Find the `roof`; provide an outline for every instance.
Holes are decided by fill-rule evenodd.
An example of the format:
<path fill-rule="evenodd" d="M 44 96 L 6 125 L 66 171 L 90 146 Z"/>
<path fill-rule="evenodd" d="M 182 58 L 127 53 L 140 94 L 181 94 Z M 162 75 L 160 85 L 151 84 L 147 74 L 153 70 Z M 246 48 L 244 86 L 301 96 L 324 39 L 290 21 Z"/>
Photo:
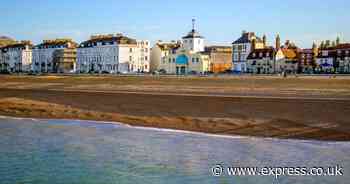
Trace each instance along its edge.
<path fill-rule="evenodd" d="M 285 58 L 290 59 L 295 59 L 297 58 L 297 54 L 295 50 L 293 49 L 289 49 L 283 48 L 281 49 L 283 53 L 283 56 L 284 54 Z"/>
<path fill-rule="evenodd" d="M 12 38 L 5 36 L 0 36 L 0 40 L 14 40 Z"/>
<path fill-rule="evenodd" d="M 176 49 L 180 47 L 180 44 L 178 43 L 156 43 L 157 46 L 162 50 L 167 50 Z"/>
<path fill-rule="evenodd" d="M 43 40 L 43 43 L 39 44 L 34 47 L 39 48 L 46 47 L 61 46 L 65 46 L 69 43 L 72 44 L 73 47 L 76 47 L 77 45 L 77 43 L 73 41 L 71 40 L 73 39 L 57 39 L 53 40 Z"/>
<path fill-rule="evenodd" d="M 194 29 L 192 29 L 186 36 L 182 37 L 183 39 L 192 38 L 205 38 L 203 37 Z"/>
<path fill-rule="evenodd" d="M 93 47 L 94 45 L 94 43 L 100 42 L 104 43 L 113 42 L 113 43 L 115 42 L 118 44 L 130 44 L 135 45 L 137 44 L 137 40 L 124 36 L 120 34 L 115 35 L 111 34 L 109 35 L 105 35 L 93 36 L 92 35 L 90 39 L 81 43 L 79 47 Z"/>
<path fill-rule="evenodd" d="M 345 44 L 340 44 L 334 47 L 331 47 L 331 49 L 350 49 L 350 43 L 343 43 Z"/>
<path fill-rule="evenodd" d="M 29 41 L 21 41 L 23 42 L 18 42 L 4 46 L 5 47 L 1 47 L 4 49 L 13 48 L 25 48 L 26 46 L 33 47 L 33 44 Z"/>
<path fill-rule="evenodd" d="M 205 47 L 205 52 L 220 52 L 231 53 L 232 51 L 232 47 L 230 46 L 209 46 Z"/>
<path fill-rule="evenodd" d="M 15 43 L 15 40 L 12 39 L 6 36 L 0 36 L 0 47 L 5 46 L 9 44 L 11 44 Z"/>
<path fill-rule="evenodd" d="M 275 49 L 272 47 L 265 47 L 267 48 L 257 49 L 253 50 L 248 56 L 247 59 L 262 59 L 268 57 L 273 58 L 275 53 Z"/>
<path fill-rule="evenodd" d="M 253 32 L 246 32 L 242 34 L 243 35 L 231 44 L 249 43 L 251 43 L 253 39 L 254 38 L 255 38 L 257 42 L 262 42 L 262 39 L 254 35 L 256 34 Z"/>

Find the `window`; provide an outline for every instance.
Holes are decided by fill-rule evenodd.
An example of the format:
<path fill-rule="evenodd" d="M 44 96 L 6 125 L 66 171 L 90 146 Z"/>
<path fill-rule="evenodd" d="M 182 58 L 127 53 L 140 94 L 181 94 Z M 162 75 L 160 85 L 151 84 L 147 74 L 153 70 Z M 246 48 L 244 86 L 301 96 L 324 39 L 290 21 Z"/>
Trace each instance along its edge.
<path fill-rule="evenodd" d="M 147 55 L 146 57 L 145 55 L 145 61 L 149 60 L 148 59 Z"/>
<path fill-rule="evenodd" d="M 199 63 L 199 58 L 196 58 L 196 62 Z"/>
<path fill-rule="evenodd" d="M 190 43 L 192 43 L 192 40 L 190 40 Z"/>
<path fill-rule="evenodd" d="M 192 63 L 196 62 L 195 61 L 195 58 L 192 58 Z"/>
<path fill-rule="evenodd" d="M 132 61 L 132 56 L 129 56 L 129 61 Z"/>
<path fill-rule="evenodd" d="M 131 47 L 129 50 L 130 53 L 134 51 L 133 50 Z"/>

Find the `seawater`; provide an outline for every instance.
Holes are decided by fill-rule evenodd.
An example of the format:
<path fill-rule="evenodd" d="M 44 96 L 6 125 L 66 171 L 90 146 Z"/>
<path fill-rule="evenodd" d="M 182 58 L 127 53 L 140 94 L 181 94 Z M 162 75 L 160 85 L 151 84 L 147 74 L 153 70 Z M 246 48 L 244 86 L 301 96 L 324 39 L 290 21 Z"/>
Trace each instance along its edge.
<path fill-rule="evenodd" d="M 189 184 L 194 183 L 207 184 L 222 184 L 226 183 L 239 184 L 259 183 L 263 184 L 280 183 L 304 183 L 311 184 L 328 183 L 347 184 L 350 179 L 350 142 L 328 142 L 270 139 L 243 137 L 215 136 L 197 133 L 132 127 L 119 124 L 101 123 L 89 121 L 56 120 L 23 119 L 4 117 L 0 117 L 0 184 L 7 184 L 129 184 Z M 276 179 L 272 176 L 228 176 L 216 177 L 212 175 L 211 168 L 217 164 L 221 164 L 225 166 L 246 167 L 326 167 L 339 165 L 343 168 L 344 176 L 282 176 Z"/>

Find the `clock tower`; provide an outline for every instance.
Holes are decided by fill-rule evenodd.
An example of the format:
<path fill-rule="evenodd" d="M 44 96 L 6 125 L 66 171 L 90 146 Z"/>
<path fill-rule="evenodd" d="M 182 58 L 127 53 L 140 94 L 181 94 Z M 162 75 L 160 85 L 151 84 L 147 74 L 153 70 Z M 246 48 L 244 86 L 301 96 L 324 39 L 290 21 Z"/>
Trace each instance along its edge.
<path fill-rule="evenodd" d="M 204 37 L 201 36 L 195 29 L 195 19 L 192 19 L 192 29 L 186 36 L 182 37 L 183 41 L 183 47 L 185 50 L 189 50 L 195 52 L 200 52 L 204 51 Z"/>

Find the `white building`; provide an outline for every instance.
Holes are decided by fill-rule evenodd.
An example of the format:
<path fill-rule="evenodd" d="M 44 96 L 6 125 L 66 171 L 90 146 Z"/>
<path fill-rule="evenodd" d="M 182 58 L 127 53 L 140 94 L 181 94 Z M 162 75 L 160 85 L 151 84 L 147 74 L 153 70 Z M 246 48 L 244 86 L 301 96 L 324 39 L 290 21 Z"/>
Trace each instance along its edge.
<path fill-rule="evenodd" d="M 137 49 L 135 54 L 138 55 L 135 57 L 139 57 L 132 63 L 131 69 L 131 72 L 137 72 L 146 73 L 150 72 L 150 52 L 151 54 L 150 47 L 150 42 L 146 40 L 141 40 L 137 41 Z"/>
<path fill-rule="evenodd" d="M 29 72 L 31 71 L 32 59 L 32 46 L 33 46 L 30 41 L 22 41 L 12 44 L 11 44 L 1 48 L 0 55 L 1 59 L 0 60 L 0 70 L 2 71 L 15 72 Z"/>
<path fill-rule="evenodd" d="M 57 39 L 55 40 L 44 40 L 42 44 L 36 45 L 33 49 L 32 57 L 33 61 L 32 70 L 35 72 L 47 73 L 48 72 L 53 72 L 53 63 L 54 55 L 55 51 L 60 50 L 62 50 L 68 48 L 74 48 L 78 45 L 70 39 Z"/>
<path fill-rule="evenodd" d="M 199 52 L 203 52 L 205 48 L 204 37 L 202 37 L 197 31 L 196 33 L 195 26 L 195 21 L 193 18 L 192 23 L 192 29 L 186 36 L 182 37 L 182 45 L 183 49 L 188 50 L 186 51 L 191 51 L 195 53 Z"/>
<path fill-rule="evenodd" d="M 246 72 L 247 70 L 247 59 L 248 55 L 252 52 L 253 48 L 250 46 L 252 46 L 252 42 L 254 39 L 256 43 L 255 45 L 256 49 L 261 49 L 265 47 L 266 45 L 266 36 L 263 37 L 263 40 L 256 36 L 254 32 L 247 32 L 243 31 L 242 36 L 238 39 L 232 43 L 232 63 L 233 61 L 232 70 L 235 72 Z"/>
<path fill-rule="evenodd" d="M 90 40 L 81 43 L 77 50 L 77 72 L 82 73 L 118 73 L 141 72 L 145 72 L 149 71 L 149 52 L 149 45 L 150 45 L 148 41 L 137 41 L 134 39 L 129 38 L 120 34 L 113 35 L 112 33 L 108 35 L 103 35 L 91 36 Z"/>

